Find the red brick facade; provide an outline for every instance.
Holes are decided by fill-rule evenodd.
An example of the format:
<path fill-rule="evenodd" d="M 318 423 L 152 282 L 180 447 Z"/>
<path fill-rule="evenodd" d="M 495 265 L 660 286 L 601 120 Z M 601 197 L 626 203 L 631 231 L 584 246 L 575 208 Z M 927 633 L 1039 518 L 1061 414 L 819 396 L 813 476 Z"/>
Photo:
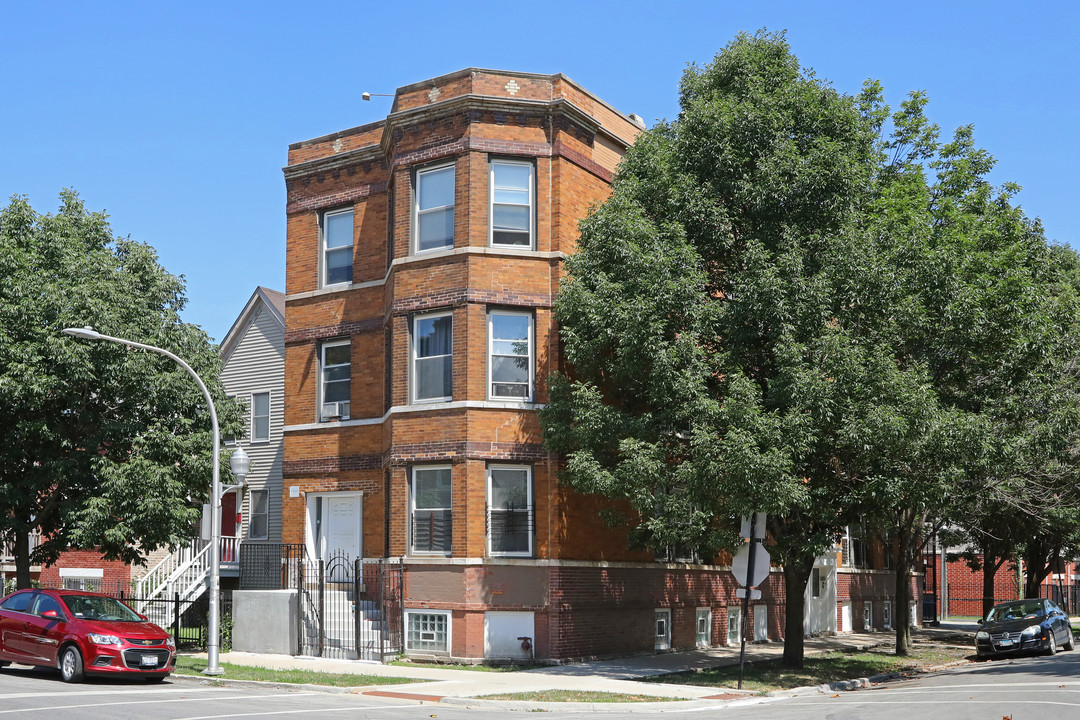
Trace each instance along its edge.
<path fill-rule="evenodd" d="M 533 653 L 539 658 L 568 658 L 653 650 L 658 611 L 671 611 L 670 647 L 694 647 L 698 609 L 712 608 L 710 643 L 727 642 L 727 607 L 736 604 L 732 574 L 714 567 L 658 564 L 650 553 L 629 551 L 624 534 L 606 527 L 596 513 L 608 501 L 576 494 L 558 483 L 556 460 L 544 452 L 536 407 L 546 401 L 546 377 L 561 364 L 551 305 L 562 275 L 562 259 L 575 249 L 578 222 L 607 195 L 618 161 L 641 127 L 561 75 L 535 75 L 471 69 L 400 88 L 387 119 L 290 146 L 286 178 L 287 246 L 283 541 L 312 545 L 322 522 L 311 501 L 336 492 L 362 492 L 362 554 L 406 558 L 405 608 L 445 614 L 450 656 L 484 658 L 486 613 L 532 613 Z M 527 557 L 494 557 L 489 550 L 488 467 L 503 463 L 530 469 L 532 550 Z M 489 396 L 489 313 L 494 310 L 528 314 L 532 329 L 532 399 L 527 403 Z M 415 468 L 450 467 L 450 550 L 446 557 L 419 555 L 410 546 L 410 482 Z M 447 402 L 414 402 L 413 320 L 431 311 L 452 317 L 451 396 Z M 528 168 L 533 190 L 528 210 L 531 233 L 527 247 L 500 246 L 492 240 L 494 166 L 501 161 Z M 417 173 L 440 167 L 453 167 L 452 244 L 444 249 L 417 251 Z M 328 340 L 349 342 L 349 419 L 324 421 L 320 416 L 321 346 Z M 328 285 L 322 224 L 327 211 L 352 210 L 351 281 Z M 782 578 L 772 576 L 756 612 L 766 612 L 769 638 L 782 637 Z"/>

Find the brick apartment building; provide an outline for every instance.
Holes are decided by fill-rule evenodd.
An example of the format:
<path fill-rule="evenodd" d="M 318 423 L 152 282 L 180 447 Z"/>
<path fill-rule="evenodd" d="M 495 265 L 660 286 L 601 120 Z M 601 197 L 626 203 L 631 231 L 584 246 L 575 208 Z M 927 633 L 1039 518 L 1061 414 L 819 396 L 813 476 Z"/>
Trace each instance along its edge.
<path fill-rule="evenodd" d="M 290 145 L 285 177 L 287 190 L 287 250 L 282 541 L 305 544 L 309 556 L 403 557 L 405 652 L 465 658 L 570 658 L 737 642 L 739 621 L 734 579 L 726 567 L 658 562 L 652 553 L 630 552 L 624 536 L 605 527 L 596 514 L 604 500 L 574 493 L 558 483 L 556 460 L 544 451 L 536 410 L 546 401 L 546 377 L 561 364 L 552 309 L 566 255 L 574 251 L 578 223 L 592 205 L 606 199 L 617 163 L 644 123 L 611 107 L 566 77 L 469 69 L 399 88 L 385 120 Z M 857 623 L 864 612 L 837 595 L 838 555 L 833 555 L 806 594 L 821 619 L 817 632 Z M 775 572 L 751 612 L 754 639 L 779 639 L 783 612 L 782 581 Z M 879 570 L 874 598 L 881 599 L 887 574 Z"/>

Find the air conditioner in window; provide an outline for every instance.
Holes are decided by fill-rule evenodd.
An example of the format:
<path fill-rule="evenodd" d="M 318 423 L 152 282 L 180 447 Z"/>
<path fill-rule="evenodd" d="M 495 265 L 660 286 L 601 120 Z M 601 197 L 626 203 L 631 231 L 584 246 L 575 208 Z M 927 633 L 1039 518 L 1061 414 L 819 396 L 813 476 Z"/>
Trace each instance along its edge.
<path fill-rule="evenodd" d="M 340 401 L 338 402 L 324 403 L 322 407 L 322 420 L 339 419 L 343 420 L 349 418 L 350 414 L 350 402 L 346 401 Z"/>

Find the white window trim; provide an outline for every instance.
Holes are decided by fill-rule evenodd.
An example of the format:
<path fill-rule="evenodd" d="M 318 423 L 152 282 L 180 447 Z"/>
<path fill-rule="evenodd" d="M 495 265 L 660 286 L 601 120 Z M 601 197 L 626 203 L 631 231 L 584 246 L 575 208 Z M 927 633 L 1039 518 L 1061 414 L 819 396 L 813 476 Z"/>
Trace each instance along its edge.
<path fill-rule="evenodd" d="M 323 412 L 325 385 L 324 373 L 326 366 L 325 359 L 326 349 L 332 347 L 337 347 L 345 345 L 350 346 L 350 417 L 351 415 L 351 368 L 352 364 L 351 339 L 344 339 L 323 341 L 319 347 L 318 379 L 316 413 L 317 423 L 325 423 L 330 421 L 323 417 Z M 339 419 L 344 420 L 348 419 L 346 416 Z"/>
<path fill-rule="evenodd" d="M 410 338 L 409 388 L 411 404 L 426 404 L 452 401 L 453 395 L 453 352 L 454 334 L 453 311 L 438 312 L 413 315 L 412 320 Z M 451 360 L 451 395 L 421 399 L 417 399 L 418 378 L 417 365 L 418 358 L 417 353 L 419 344 L 416 339 L 417 325 L 421 320 L 451 316 L 450 356 Z M 442 357 L 440 356 L 428 356 L 432 357 Z"/>
<path fill-rule="evenodd" d="M 426 556 L 431 557 L 451 557 L 453 550 L 452 530 L 453 524 L 453 504 L 454 500 L 453 485 L 453 465 L 442 464 L 438 465 L 416 465 L 409 468 L 408 496 L 407 533 L 407 543 L 408 555 L 414 557 Z M 415 550 L 413 544 L 413 520 L 416 509 L 415 502 L 415 474 L 417 470 L 449 470 L 451 474 L 451 496 L 449 509 L 451 513 L 451 537 L 450 548 L 446 551 L 435 551 Z"/>
<path fill-rule="evenodd" d="M 353 281 L 331 283 L 327 281 L 328 272 L 326 260 L 328 251 L 327 242 L 327 218 L 335 215 L 348 214 L 353 217 L 352 228 L 352 235 L 349 246 L 350 252 L 355 246 L 355 222 L 354 207 L 323 211 L 319 216 L 319 265 L 318 270 L 319 288 L 345 288 Z M 333 249 L 339 250 L 347 246 L 341 246 Z"/>
<path fill-rule="evenodd" d="M 443 654 L 450 655 L 452 646 L 452 626 L 453 620 L 452 615 L 449 611 L 433 610 L 418 608 L 412 609 L 404 609 L 404 615 L 405 637 L 404 639 L 406 652 Z M 429 648 L 413 648 L 409 646 L 409 624 L 412 615 L 440 615 L 446 617 L 446 646 L 445 650 L 433 650 Z"/>
<path fill-rule="evenodd" d="M 534 249 L 536 245 L 536 233 L 535 229 L 536 223 L 536 168 L 534 162 L 528 161 L 503 159 L 499 158 L 490 160 L 489 167 L 489 194 L 488 213 L 489 225 L 488 229 L 489 247 L 506 248 Z M 494 217 L 495 169 L 496 165 L 516 165 L 528 167 L 530 171 L 529 180 L 529 245 L 513 245 L 502 243 L 494 243 Z"/>
<path fill-rule="evenodd" d="M 413 255 L 420 255 L 454 248 L 457 229 L 456 222 L 456 162 L 449 162 L 418 169 L 414 172 L 414 189 L 412 207 L 412 228 L 410 246 Z M 451 208 L 455 215 L 454 231 L 449 245 L 420 250 L 419 244 L 420 208 L 419 209 L 421 179 L 425 175 L 434 173 L 452 168 L 454 175 L 454 203 L 430 208 L 424 211 L 426 213 Z"/>
<path fill-rule="evenodd" d="M 270 442 L 270 437 L 272 433 L 270 419 L 272 415 L 272 407 L 273 397 L 271 391 L 251 392 L 249 399 L 249 421 L 250 425 L 249 440 L 249 444 L 265 444 Z M 255 436 L 255 405 L 254 400 L 257 395 L 267 395 L 267 438 L 258 440 Z"/>
<path fill-rule="evenodd" d="M 269 507 L 269 493 L 267 489 L 264 488 L 252 489 L 247 493 L 248 497 L 248 540 L 267 540 L 269 537 L 269 518 L 270 514 Z M 265 495 L 266 499 L 266 510 L 265 515 L 266 521 L 264 525 L 266 529 L 266 533 L 260 536 L 252 534 L 251 529 L 254 525 L 253 520 L 257 514 L 254 511 L 255 504 L 254 497 L 256 493 L 261 493 Z M 260 512 L 259 515 L 264 515 Z"/>
<path fill-rule="evenodd" d="M 534 401 L 535 386 L 535 317 L 533 313 L 520 311 L 497 309 L 493 309 L 488 311 L 487 381 L 487 399 L 492 400 L 512 402 L 530 403 Z M 493 319 L 495 315 L 519 316 L 528 318 L 528 391 L 526 397 L 520 398 L 496 396 L 492 393 L 493 382 L 492 378 L 493 366 L 494 323 Z"/>
<path fill-rule="evenodd" d="M 873 629 L 873 605 L 872 601 L 863 601 L 863 620 L 864 618 L 863 627 L 864 631 Z"/>
<path fill-rule="evenodd" d="M 533 498 L 533 467 L 528 465 L 500 464 L 490 464 L 486 471 L 487 513 L 487 549 L 489 557 L 519 557 L 528 558 L 533 557 L 535 550 L 534 533 L 535 523 L 535 508 Z M 526 470 L 526 485 L 529 529 L 528 536 L 528 552 L 496 552 L 492 550 L 491 514 L 492 510 L 491 504 L 492 488 L 492 469 Z"/>
<path fill-rule="evenodd" d="M 103 579 L 104 571 L 102 568 L 58 568 L 60 578 L 75 578 L 98 579 Z"/>
<path fill-rule="evenodd" d="M 887 600 L 883 602 L 883 630 L 893 630 L 892 601 Z"/>

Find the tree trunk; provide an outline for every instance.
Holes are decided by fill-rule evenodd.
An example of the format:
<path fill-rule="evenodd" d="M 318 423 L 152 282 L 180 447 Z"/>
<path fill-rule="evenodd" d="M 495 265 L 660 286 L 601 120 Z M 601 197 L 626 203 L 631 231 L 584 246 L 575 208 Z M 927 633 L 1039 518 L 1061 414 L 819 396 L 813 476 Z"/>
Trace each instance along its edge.
<path fill-rule="evenodd" d="M 804 642 L 805 590 L 812 571 L 815 557 L 784 562 L 785 610 L 785 625 L 783 665 L 788 668 L 802 668 L 804 659 Z"/>
<path fill-rule="evenodd" d="M 900 551 L 896 570 L 895 579 L 896 584 L 894 617 L 896 640 L 895 652 L 897 656 L 908 656 L 911 651 L 911 628 L 910 611 L 911 593 L 910 586 L 912 563 L 906 551 Z"/>
<path fill-rule="evenodd" d="M 984 549 L 983 553 L 982 582 L 982 618 L 986 616 L 995 603 L 995 582 L 996 574 L 1004 562 L 1004 558 L 1000 558 L 994 557 L 991 561 L 991 554 Z"/>
<path fill-rule="evenodd" d="M 30 564 L 30 550 L 29 533 L 17 530 L 14 534 L 14 541 L 13 550 L 16 567 L 16 579 L 17 589 L 23 589 L 31 587 Z"/>

